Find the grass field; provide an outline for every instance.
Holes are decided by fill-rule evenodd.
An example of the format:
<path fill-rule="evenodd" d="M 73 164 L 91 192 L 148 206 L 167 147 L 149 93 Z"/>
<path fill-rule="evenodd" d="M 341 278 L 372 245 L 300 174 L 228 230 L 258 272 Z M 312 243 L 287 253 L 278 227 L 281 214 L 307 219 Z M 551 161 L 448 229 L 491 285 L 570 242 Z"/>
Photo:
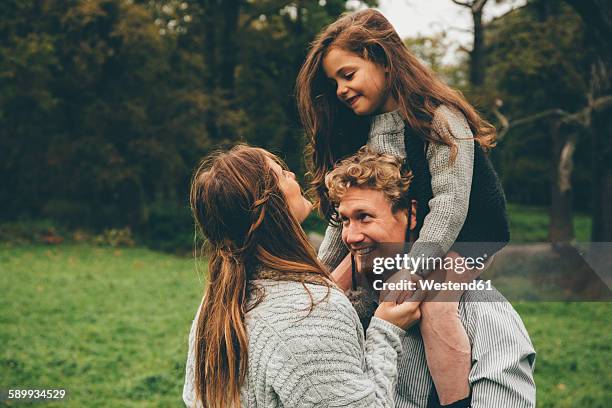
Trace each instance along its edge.
<path fill-rule="evenodd" d="M 202 286 L 193 261 L 143 249 L 120 249 L 73 245 L 47 246 L 5 246 L 0 246 L 0 345 L 0 388 L 66 388 L 70 398 L 65 402 L 45 404 L 50 407 L 180 407 L 189 326 L 200 298 Z M 537 351 L 536 380 L 538 387 L 538 407 L 608 407 L 612 398 L 611 344 L 612 340 L 611 303 L 522 303 L 515 305 L 530 333 Z"/>

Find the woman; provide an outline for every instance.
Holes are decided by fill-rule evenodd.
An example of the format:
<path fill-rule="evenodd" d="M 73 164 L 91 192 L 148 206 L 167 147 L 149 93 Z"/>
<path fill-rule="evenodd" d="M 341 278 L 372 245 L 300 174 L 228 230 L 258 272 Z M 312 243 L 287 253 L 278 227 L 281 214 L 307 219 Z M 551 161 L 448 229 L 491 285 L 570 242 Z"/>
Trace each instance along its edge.
<path fill-rule="evenodd" d="M 357 314 L 346 297 L 333 283 L 329 274 L 319 262 L 300 225 L 310 212 L 312 206 L 304 197 L 293 173 L 289 172 L 278 158 L 262 149 L 238 145 L 228 152 L 214 154 L 203 161 L 193 177 L 190 201 L 198 229 L 207 241 L 209 261 L 207 286 L 204 297 L 191 329 L 183 399 L 187 406 L 227 407 L 322 406 L 378 407 L 392 406 L 397 373 L 396 364 L 405 330 L 421 317 L 417 303 L 381 303 L 365 336 Z"/>

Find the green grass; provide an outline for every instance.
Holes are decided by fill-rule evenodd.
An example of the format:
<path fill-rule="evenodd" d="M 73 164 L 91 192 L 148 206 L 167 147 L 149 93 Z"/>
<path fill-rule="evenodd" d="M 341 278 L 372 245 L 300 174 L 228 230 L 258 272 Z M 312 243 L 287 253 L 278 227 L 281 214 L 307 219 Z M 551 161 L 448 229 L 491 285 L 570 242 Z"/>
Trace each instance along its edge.
<path fill-rule="evenodd" d="M 45 404 L 49 407 L 180 407 L 189 327 L 200 299 L 202 286 L 193 261 L 138 248 L 128 249 L 99 248 L 82 245 L 40 246 L 5 246 L 0 246 L 0 345 L 0 388 L 43 388 L 62 387 L 68 389 L 70 397 L 66 402 Z M 612 376 L 609 366 L 612 340 L 611 307 L 609 303 L 521 303 L 516 305 L 531 335 L 537 351 L 536 380 L 538 387 L 538 407 L 607 407 L 611 398 Z"/>
<path fill-rule="evenodd" d="M 47 406 L 90 407 L 163 407 L 180 405 L 188 331 L 200 297 L 201 287 L 196 274 L 193 260 L 177 258 L 143 249 L 117 249 L 76 246 L 38 247 L 1 247 L 0 254 L 1 276 L 0 323 L 2 327 L 0 334 L 0 387 L 39 388 L 63 387 L 69 390 L 70 397 L 67 403 L 50 404 Z"/>
<path fill-rule="evenodd" d="M 544 207 L 534 207 L 515 204 L 509 204 L 507 208 L 509 220 L 511 236 L 511 241 L 524 243 L 527 242 L 548 242 L 548 234 L 549 218 L 548 209 Z M 574 231 L 577 242 L 586 242 L 590 241 L 591 227 L 591 220 L 590 216 L 582 214 L 574 214 Z"/>

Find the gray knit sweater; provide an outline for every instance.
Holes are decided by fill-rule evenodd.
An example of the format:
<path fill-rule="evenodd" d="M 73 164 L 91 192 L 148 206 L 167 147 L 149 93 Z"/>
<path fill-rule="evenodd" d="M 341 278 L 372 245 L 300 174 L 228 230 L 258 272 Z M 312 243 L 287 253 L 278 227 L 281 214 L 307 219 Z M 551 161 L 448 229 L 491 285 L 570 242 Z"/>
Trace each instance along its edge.
<path fill-rule="evenodd" d="M 363 330 L 356 313 L 345 295 L 335 288 L 330 289 L 328 298 L 326 287 L 306 283 L 316 302 L 321 300 L 309 315 L 310 299 L 302 284 L 288 281 L 258 280 L 254 282 L 265 289 L 265 299 L 247 314 L 245 320 L 248 337 L 248 370 L 241 391 L 241 407 L 337 407 L 394 407 L 394 395 L 397 378 L 397 364 L 405 331 L 374 316 L 364 338 Z M 189 350 L 183 394 L 183 399 L 187 407 L 202 407 L 201 403 L 196 402 L 194 386 L 195 352 L 195 331 L 198 318 L 196 314 L 189 337 Z"/>
<path fill-rule="evenodd" d="M 433 128 L 439 133 L 451 137 L 458 149 L 456 159 L 450 163 L 451 147 L 437 143 L 429 143 L 426 154 L 431 175 L 433 198 L 428 202 L 430 210 L 425 219 L 418 239 L 411 250 L 412 254 L 436 257 L 445 255 L 452 246 L 463 226 L 468 211 L 474 160 L 474 151 L 473 136 L 465 117 L 458 111 L 443 105 L 436 110 L 432 123 Z M 394 111 L 372 117 L 371 128 L 367 144 L 377 152 L 391 154 L 402 158 L 406 157 L 404 142 L 404 123 L 399 111 Z M 329 225 L 319 251 L 319 258 L 330 270 L 334 269 L 347 254 L 348 250 L 341 240 L 342 227 Z"/>

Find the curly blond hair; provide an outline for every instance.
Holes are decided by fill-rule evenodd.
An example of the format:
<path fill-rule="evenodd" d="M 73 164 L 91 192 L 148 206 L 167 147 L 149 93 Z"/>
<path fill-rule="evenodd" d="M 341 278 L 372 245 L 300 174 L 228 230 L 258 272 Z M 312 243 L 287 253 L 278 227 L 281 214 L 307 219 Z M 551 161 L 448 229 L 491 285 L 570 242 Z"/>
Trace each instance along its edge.
<path fill-rule="evenodd" d="M 409 204 L 407 193 L 412 177 L 412 172 L 402 170 L 402 160 L 393 155 L 376 152 L 367 146 L 363 146 L 357 153 L 342 160 L 325 176 L 325 182 L 330 200 L 336 208 L 347 190 L 351 187 L 369 188 L 383 192 L 384 196 L 392 203 L 392 211 L 408 208 Z"/>

